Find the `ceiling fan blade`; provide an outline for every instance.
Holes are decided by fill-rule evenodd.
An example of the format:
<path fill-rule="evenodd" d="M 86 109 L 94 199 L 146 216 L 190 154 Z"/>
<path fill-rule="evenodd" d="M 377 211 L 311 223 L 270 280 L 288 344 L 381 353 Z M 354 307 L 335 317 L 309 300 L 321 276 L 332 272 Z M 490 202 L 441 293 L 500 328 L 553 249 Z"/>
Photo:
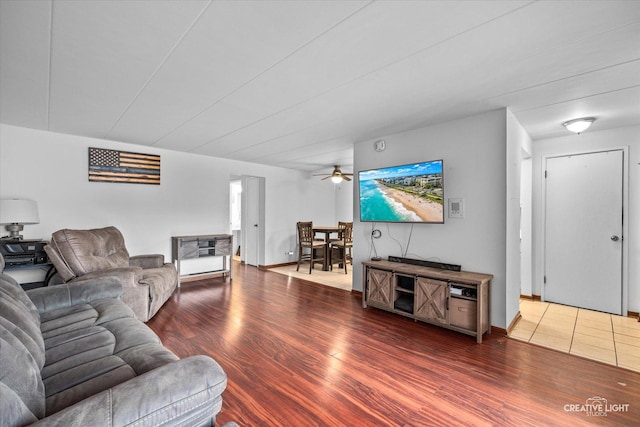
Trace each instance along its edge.
<path fill-rule="evenodd" d="M 320 180 L 325 180 L 329 178 L 340 178 L 346 180 L 344 181 L 349 181 L 353 180 L 349 177 L 353 176 L 353 173 L 343 173 L 341 170 L 339 165 L 334 165 L 334 169 L 332 173 L 330 174 L 312 174 L 312 176 L 323 176 L 325 177 Z"/>

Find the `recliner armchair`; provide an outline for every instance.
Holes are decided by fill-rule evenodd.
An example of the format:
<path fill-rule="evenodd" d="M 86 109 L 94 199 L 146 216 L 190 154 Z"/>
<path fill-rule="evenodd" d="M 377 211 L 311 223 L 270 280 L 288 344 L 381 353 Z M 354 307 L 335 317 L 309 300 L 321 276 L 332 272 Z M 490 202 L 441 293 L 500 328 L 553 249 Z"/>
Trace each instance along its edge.
<path fill-rule="evenodd" d="M 83 230 L 62 229 L 53 233 L 50 243 L 44 247 L 62 282 L 69 283 L 80 278 L 84 280 L 108 277 L 117 277 L 123 288 L 122 300 L 134 311 L 137 318 L 145 322 L 152 318 L 173 293 L 177 286 L 178 276 L 174 264 L 164 262 L 164 256 L 160 254 L 149 255 L 129 256 L 122 234 L 116 227 L 111 226 L 99 229 Z"/>

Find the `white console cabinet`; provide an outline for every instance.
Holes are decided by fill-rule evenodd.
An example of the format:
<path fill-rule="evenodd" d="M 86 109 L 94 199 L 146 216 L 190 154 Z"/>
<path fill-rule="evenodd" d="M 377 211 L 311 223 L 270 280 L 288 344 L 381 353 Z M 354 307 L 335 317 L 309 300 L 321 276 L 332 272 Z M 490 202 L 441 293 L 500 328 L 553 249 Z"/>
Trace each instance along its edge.
<path fill-rule="evenodd" d="M 181 267 L 181 261 L 184 260 L 208 257 L 222 257 L 223 264 L 222 269 L 198 273 L 198 275 L 202 275 L 214 273 L 222 273 L 224 277 L 228 273 L 230 281 L 232 280 L 231 261 L 233 246 L 233 236 L 226 234 L 218 234 L 214 235 L 173 236 L 172 237 L 172 260 L 176 265 L 179 278 L 177 283 L 180 287 Z"/>

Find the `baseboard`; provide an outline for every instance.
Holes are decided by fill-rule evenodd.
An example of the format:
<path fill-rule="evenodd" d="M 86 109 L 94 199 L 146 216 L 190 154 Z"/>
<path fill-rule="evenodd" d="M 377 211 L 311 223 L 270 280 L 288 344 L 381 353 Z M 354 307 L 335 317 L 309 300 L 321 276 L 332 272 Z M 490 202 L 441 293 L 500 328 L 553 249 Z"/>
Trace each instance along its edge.
<path fill-rule="evenodd" d="M 508 336 L 512 331 L 514 327 L 515 327 L 517 323 L 522 317 L 522 316 L 519 310 L 518 312 L 507 328 L 506 333 Z"/>
<path fill-rule="evenodd" d="M 491 326 L 491 331 L 492 336 L 494 334 L 502 336 L 508 336 L 507 330 L 504 329 L 499 327 L 493 326 Z"/>
<path fill-rule="evenodd" d="M 627 316 L 633 318 L 637 318 L 640 323 L 640 314 L 639 312 L 629 311 L 627 312 Z"/>
<path fill-rule="evenodd" d="M 290 262 L 278 264 L 268 265 L 260 266 L 261 269 L 267 269 L 265 270 L 276 268 L 288 266 L 295 265 L 298 263 L 294 261 L 295 262 Z"/>
<path fill-rule="evenodd" d="M 520 299 L 524 299 L 534 301 L 541 301 L 541 297 L 538 295 L 520 295 Z"/>

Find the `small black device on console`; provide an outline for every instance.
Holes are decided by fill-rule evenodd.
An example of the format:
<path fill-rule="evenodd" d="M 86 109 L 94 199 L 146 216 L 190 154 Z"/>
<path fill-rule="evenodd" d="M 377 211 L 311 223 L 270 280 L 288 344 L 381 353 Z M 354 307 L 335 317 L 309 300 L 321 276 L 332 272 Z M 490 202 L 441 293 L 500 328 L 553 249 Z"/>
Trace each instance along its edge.
<path fill-rule="evenodd" d="M 461 265 L 444 263 L 431 261 L 399 257 L 393 256 L 389 256 L 388 261 L 401 263 L 410 264 L 439 269 L 451 271 L 461 271 Z"/>
<path fill-rule="evenodd" d="M 476 289 L 475 289 L 466 288 L 462 289 L 462 295 L 468 297 L 473 298 L 477 298 L 477 293 Z"/>
<path fill-rule="evenodd" d="M 45 251 L 44 250 L 45 242 L 38 240 L 27 240 L 5 239 L 0 239 L 0 252 L 5 260 L 5 264 L 7 268 L 29 265 L 48 264 L 48 259 Z"/>

